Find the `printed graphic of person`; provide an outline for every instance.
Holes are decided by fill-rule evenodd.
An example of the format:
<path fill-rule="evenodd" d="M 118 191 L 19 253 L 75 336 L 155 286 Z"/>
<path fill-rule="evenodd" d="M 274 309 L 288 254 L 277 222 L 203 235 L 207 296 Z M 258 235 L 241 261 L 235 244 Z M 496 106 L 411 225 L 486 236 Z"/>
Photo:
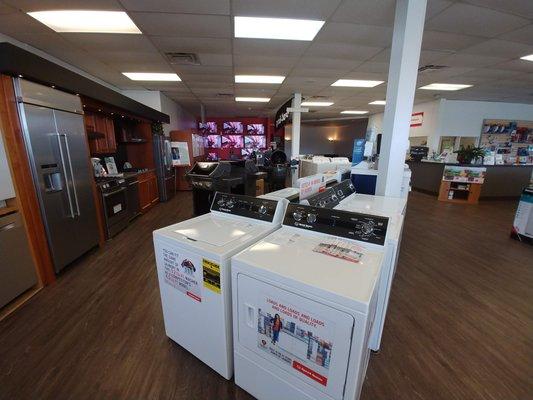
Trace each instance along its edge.
<path fill-rule="evenodd" d="M 279 335 L 282 328 L 282 322 L 280 318 L 279 314 L 276 313 L 272 321 L 272 344 L 277 344 L 275 343 L 279 341 Z"/>

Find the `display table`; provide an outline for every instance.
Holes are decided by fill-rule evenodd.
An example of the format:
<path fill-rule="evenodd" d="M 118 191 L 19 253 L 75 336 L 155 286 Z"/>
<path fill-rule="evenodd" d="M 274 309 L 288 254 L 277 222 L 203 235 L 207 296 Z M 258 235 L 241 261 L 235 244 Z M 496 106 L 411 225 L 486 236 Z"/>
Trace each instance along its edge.
<path fill-rule="evenodd" d="M 524 187 L 528 186 L 533 169 L 533 165 L 483 165 L 482 167 L 486 168 L 485 181 L 480 190 L 480 199 L 501 198 L 519 198 Z M 413 189 L 419 191 L 436 195 L 440 194 L 440 189 L 445 165 L 460 166 L 462 164 L 447 164 L 438 162 L 426 161 L 417 162 L 411 161 L 407 161 L 412 172 L 411 185 Z"/>

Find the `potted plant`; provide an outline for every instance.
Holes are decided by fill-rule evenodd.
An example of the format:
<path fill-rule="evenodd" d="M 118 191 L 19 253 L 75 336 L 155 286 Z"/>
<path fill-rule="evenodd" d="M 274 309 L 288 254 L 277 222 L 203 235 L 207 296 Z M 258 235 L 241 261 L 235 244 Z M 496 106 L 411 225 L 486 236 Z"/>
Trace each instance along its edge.
<path fill-rule="evenodd" d="M 482 164 L 485 153 L 484 149 L 479 147 L 471 147 L 470 145 L 465 148 L 463 146 L 458 150 L 453 153 L 457 153 L 457 161 L 461 164 L 471 164 L 473 161 L 478 162 L 480 159 Z"/>

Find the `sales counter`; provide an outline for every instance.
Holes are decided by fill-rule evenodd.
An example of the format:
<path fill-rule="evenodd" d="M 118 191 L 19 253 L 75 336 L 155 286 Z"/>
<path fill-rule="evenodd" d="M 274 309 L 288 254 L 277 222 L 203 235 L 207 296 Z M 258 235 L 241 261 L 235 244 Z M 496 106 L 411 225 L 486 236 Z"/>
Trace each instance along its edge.
<path fill-rule="evenodd" d="M 486 168 L 485 179 L 481 189 L 480 199 L 501 198 L 519 198 L 523 189 L 528 186 L 533 169 L 533 165 L 468 165 L 472 167 L 482 167 Z M 433 194 L 438 195 L 443 175 L 444 166 L 448 165 L 459 166 L 465 166 L 461 164 L 445 163 L 424 160 L 419 162 L 413 161 L 407 162 L 412 172 L 411 181 L 411 185 L 412 189 Z"/>

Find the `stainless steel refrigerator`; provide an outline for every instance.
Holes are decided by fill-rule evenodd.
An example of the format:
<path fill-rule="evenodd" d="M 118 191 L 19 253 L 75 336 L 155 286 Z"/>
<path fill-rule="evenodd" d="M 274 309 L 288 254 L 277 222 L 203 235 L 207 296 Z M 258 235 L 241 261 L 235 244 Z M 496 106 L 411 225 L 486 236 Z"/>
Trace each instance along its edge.
<path fill-rule="evenodd" d="M 20 117 L 38 199 L 56 272 L 60 271 L 67 265 L 98 244 L 98 232 L 95 207 L 91 184 L 92 174 L 89 165 L 89 153 L 84 128 L 82 105 L 79 97 L 19 78 L 14 80 Z"/>
<path fill-rule="evenodd" d="M 153 142 L 154 158 L 156 170 L 159 194 L 159 199 L 161 202 L 168 201 L 175 193 L 175 170 L 172 164 L 172 153 L 171 144 L 167 137 L 157 134 L 153 136 Z"/>

